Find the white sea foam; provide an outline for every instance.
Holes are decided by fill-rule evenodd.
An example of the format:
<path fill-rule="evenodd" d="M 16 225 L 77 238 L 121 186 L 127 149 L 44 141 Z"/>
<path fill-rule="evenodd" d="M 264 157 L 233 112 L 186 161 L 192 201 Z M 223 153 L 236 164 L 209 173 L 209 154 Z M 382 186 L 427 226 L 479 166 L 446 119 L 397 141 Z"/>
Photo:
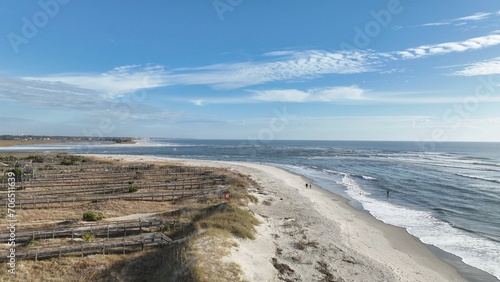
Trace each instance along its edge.
<path fill-rule="evenodd" d="M 347 188 L 347 194 L 362 204 L 363 208 L 370 212 L 373 216 L 385 223 L 405 228 L 411 234 L 419 238 L 422 242 L 433 245 L 462 258 L 464 262 L 500 278 L 500 243 L 489 240 L 476 235 L 453 227 L 449 224 L 433 217 L 431 213 L 423 211 L 414 210 L 390 203 L 389 201 L 383 201 L 370 198 L 370 193 L 364 191 L 347 173 L 341 181 Z"/>
<path fill-rule="evenodd" d="M 323 169 L 324 172 L 330 173 L 338 175 L 344 175 L 344 173 L 333 170 L 327 169 Z"/>
<path fill-rule="evenodd" d="M 376 178 L 368 176 L 362 175 L 362 178 L 368 180 L 376 180 Z"/>

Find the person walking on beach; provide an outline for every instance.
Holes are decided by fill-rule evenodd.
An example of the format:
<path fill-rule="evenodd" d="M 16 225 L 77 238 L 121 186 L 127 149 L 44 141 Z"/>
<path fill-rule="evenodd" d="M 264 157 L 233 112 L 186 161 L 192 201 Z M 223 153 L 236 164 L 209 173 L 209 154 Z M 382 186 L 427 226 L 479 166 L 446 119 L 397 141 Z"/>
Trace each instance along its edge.
<path fill-rule="evenodd" d="M 308 188 L 308 184 L 307 183 L 305 184 L 306 190 Z"/>

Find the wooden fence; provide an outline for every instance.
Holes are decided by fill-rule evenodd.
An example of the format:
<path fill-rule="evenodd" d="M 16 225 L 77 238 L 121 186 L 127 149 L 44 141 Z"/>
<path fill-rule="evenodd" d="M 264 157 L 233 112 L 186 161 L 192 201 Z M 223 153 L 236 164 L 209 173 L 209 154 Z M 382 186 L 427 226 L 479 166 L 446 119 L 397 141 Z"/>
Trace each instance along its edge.
<path fill-rule="evenodd" d="M 103 240 L 99 242 L 83 243 L 76 245 L 66 245 L 46 246 L 21 250 L 17 248 L 18 252 L 15 253 L 15 259 L 32 259 L 37 260 L 41 258 L 58 257 L 60 258 L 64 255 L 81 255 L 81 256 L 100 253 L 104 254 L 109 253 L 112 251 L 122 251 L 124 255 L 127 249 L 128 250 L 139 247 L 142 249 L 147 246 L 169 245 L 172 241 L 172 240 L 161 232 L 157 232 L 155 233 L 151 233 L 125 237 L 118 239 Z M 7 251 L 2 251 L 2 255 L 0 257 L 0 262 L 7 261 L 9 260 Z"/>
<path fill-rule="evenodd" d="M 217 188 L 210 188 L 206 189 L 173 190 L 162 192 L 140 193 L 130 193 L 114 195 L 109 194 L 101 195 L 95 195 L 71 197 L 35 198 L 28 199 L 16 198 L 16 206 L 20 209 L 33 209 L 40 208 L 61 207 L 67 203 L 90 202 L 104 202 L 114 200 L 141 201 L 171 201 L 182 198 L 213 195 L 217 195 L 221 190 Z"/>
<path fill-rule="evenodd" d="M 26 228 L 26 229 L 19 227 L 16 230 L 16 243 L 21 243 L 28 242 L 32 240 L 67 237 L 73 239 L 76 237 L 80 237 L 86 234 L 91 234 L 97 237 L 103 237 L 108 238 L 119 235 L 124 236 L 130 235 L 134 233 L 142 233 L 144 228 L 148 232 L 153 228 L 162 230 L 165 225 L 176 227 L 180 226 L 181 224 L 173 219 L 165 221 L 159 218 L 153 218 L 151 219 L 143 219 L 123 221 L 97 222 L 73 225 L 69 226 L 54 226 L 42 228 Z M 3 231 L 0 235 L 0 241 L 5 242 L 10 238 L 10 234 Z"/>

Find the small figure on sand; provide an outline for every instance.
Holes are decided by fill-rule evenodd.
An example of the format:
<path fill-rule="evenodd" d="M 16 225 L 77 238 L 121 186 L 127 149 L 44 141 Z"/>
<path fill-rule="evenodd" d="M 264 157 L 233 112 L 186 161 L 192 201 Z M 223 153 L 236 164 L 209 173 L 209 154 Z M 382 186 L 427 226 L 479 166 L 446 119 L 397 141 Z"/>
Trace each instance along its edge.
<path fill-rule="evenodd" d="M 386 194 L 387 198 L 389 198 L 390 191 L 388 190 L 387 189 Z"/>
<path fill-rule="evenodd" d="M 308 188 L 308 184 L 307 183 L 305 184 L 306 190 Z"/>
<path fill-rule="evenodd" d="M 309 188 L 312 189 L 312 184 L 309 184 Z"/>

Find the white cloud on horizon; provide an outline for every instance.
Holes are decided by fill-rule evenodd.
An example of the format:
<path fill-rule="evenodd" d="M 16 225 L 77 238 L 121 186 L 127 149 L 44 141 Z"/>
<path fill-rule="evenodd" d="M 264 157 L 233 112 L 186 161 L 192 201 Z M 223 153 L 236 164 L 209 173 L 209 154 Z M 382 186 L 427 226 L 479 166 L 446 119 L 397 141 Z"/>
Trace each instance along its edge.
<path fill-rule="evenodd" d="M 468 65 L 463 69 L 459 71 L 457 71 L 452 75 L 463 76 L 472 76 L 487 75 L 491 75 L 500 74 L 500 57 L 498 57 L 491 60 L 479 62 L 472 63 Z"/>
<path fill-rule="evenodd" d="M 255 91 L 255 94 L 253 95 L 253 99 L 261 101 L 272 102 L 304 102 L 307 98 L 311 96 L 311 94 L 306 92 L 294 89 L 284 89 L 280 90 L 275 90 Z"/>
<path fill-rule="evenodd" d="M 345 87 L 333 87 L 317 89 L 312 89 L 305 91 L 294 89 L 268 90 L 254 91 L 252 98 L 257 101 L 276 102 L 293 102 L 300 103 L 327 102 L 332 102 L 354 100 L 362 100 L 366 90 L 362 89 L 355 85 L 351 86 Z"/>
<path fill-rule="evenodd" d="M 278 103 L 347 103 L 351 105 L 364 105 L 371 104 L 375 105 L 388 104 L 398 105 L 453 104 L 462 104 L 473 95 L 457 95 L 453 93 L 419 92 L 379 92 L 363 89 L 355 85 L 344 87 L 332 87 L 317 89 L 318 88 L 304 90 L 294 89 L 276 89 L 270 90 L 248 91 L 254 94 L 250 96 L 230 97 L 224 97 L 187 100 L 194 105 L 199 106 L 204 106 L 214 104 L 244 104 L 269 103 L 273 102 Z M 494 96 L 483 98 L 480 102 L 485 102 L 496 103 L 500 102 L 500 97 Z"/>

